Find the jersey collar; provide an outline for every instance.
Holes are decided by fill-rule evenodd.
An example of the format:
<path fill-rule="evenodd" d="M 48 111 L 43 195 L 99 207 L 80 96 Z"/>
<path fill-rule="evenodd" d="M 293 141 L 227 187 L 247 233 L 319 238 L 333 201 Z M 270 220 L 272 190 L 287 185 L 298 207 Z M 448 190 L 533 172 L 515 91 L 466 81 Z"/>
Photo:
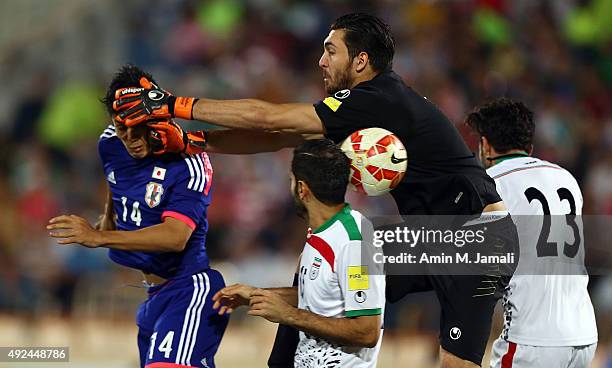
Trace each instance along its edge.
<path fill-rule="evenodd" d="M 328 228 L 337 220 L 343 215 L 348 214 L 350 213 L 351 209 L 350 205 L 347 203 L 345 203 L 343 208 L 336 213 L 335 215 L 330 218 L 324 223 L 311 233 L 316 234 L 322 232 Z"/>
<path fill-rule="evenodd" d="M 497 164 L 501 163 L 501 162 L 515 158 L 529 157 L 528 156 L 530 155 L 526 152 L 524 151 L 520 151 L 514 153 L 488 158 L 488 160 L 493 161 Z"/>

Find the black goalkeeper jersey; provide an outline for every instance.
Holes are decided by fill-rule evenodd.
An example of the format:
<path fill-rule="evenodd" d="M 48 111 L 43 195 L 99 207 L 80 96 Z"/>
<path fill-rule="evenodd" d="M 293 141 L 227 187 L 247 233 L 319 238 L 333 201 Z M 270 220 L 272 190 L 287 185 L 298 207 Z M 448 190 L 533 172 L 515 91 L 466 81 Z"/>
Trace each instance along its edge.
<path fill-rule="evenodd" d="M 402 215 L 429 214 L 434 215 L 473 215 L 481 212 L 485 205 L 501 201 L 495 189 L 495 183 L 487 174 L 463 140 L 456 128 L 436 106 L 406 85 L 396 73 L 390 71 L 379 74 L 371 80 L 363 82 L 350 90 L 343 90 L 314 104 L 315 109 L 325 128 L 325 135 L 338 144 L 356 130 L 372 127 L 381 127 L 394 133 L 402 142 L 407 150 L 408 160 L 407 171 L 401 183 L 391 192 Z"/>

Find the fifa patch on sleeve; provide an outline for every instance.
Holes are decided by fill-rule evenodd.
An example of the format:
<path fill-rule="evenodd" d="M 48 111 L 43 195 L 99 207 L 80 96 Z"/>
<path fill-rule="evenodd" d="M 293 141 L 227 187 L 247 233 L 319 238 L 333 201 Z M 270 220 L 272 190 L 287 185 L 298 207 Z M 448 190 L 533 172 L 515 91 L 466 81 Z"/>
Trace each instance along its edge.
<path fill-rule="evenodd" d="M 362 290 L 369 289 L 369 283 L 368 266 L 348 266 L 348 291 Z"/>
<path fill-rule="evenodd" d="M 323 100 L 323 103 L 329 107 L 333 112 L 336 112 L 342 103 L 342 102 L 333 97 L 328 97 Z"/>

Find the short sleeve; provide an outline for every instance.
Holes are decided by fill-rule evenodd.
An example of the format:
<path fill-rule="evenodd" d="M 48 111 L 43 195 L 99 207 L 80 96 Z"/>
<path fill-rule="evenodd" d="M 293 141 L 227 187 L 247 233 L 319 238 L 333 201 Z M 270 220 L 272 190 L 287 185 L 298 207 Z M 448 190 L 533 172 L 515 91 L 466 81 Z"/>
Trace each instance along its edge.
<path fill-rule="evenodd" d="M 98 145 L 98 152 L 101 162 L 104 164 L 109 161 L 109 157 L 108 157 L 110 149 L 109 146 L 111 143 L 111 138 L 116 137 L 116 133 L 114 125 L 111 124 L 106 127 L 102 133 L 99 138 Z"/>
<path fill-rule="evenodd" d="M 374 272 L 364 265 L 361 256 L 361 241 L 351 241 L 342 249 L 336 262 L 338 278 L 345 304 L 345 317 L 352 317 L 382 314 L 385 302 L 385 275 L 369 274 Z"/>
<path fill-rule="evenodd" d="M 356 130 L 380 125 L 381 122 L 377 121 L 382 116 L 388 104 L 380 92 L 373 88 L 360 87 L 350 90 L 342 90 L 314 104 L 315 110 L 325 128 L 325 136 L 337 143 L 339 143 Z"/>
<path fill-rule="evenodd" d="M 209 203 L 210 205 L 213 174 L 213 170 L 207 155 L 203 154 L 186 156 L 175 174 L 176 180 L 172 187 L 168 196 L 168 201 L 162 214 L 162 218 L 171 217 L 179 220 L 185 223 L 193 230 L 199 224 L 206 219 L 206 213 Z"/>

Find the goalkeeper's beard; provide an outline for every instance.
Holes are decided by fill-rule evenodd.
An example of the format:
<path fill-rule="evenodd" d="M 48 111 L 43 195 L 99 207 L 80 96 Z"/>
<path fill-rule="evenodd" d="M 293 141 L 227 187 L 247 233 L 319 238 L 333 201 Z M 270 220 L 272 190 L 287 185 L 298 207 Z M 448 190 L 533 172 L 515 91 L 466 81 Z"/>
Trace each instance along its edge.
<path fill-rule="evenodd" d="M 325 86 L 326 92 L 328 95 L 332 95 L 337 92 L 346 89 L 350 89 L 353 83 L 351 76 L 350 69 L 351 65 L 349 62 L 346 67 L 340 72 L 338 74 L 334 80 L 330 80 L 329 84 Z"/>
<path fill-rule="evenodd" d="M 308 215 L 308 211 L 305 205 L 301 199 L 300 200 L 299 195 L 297 191 L 297 184 L 294 189 L 293 196 L 294 204 L 296 212 L 298 216 L 304 219 L 307 219 Z"/>

